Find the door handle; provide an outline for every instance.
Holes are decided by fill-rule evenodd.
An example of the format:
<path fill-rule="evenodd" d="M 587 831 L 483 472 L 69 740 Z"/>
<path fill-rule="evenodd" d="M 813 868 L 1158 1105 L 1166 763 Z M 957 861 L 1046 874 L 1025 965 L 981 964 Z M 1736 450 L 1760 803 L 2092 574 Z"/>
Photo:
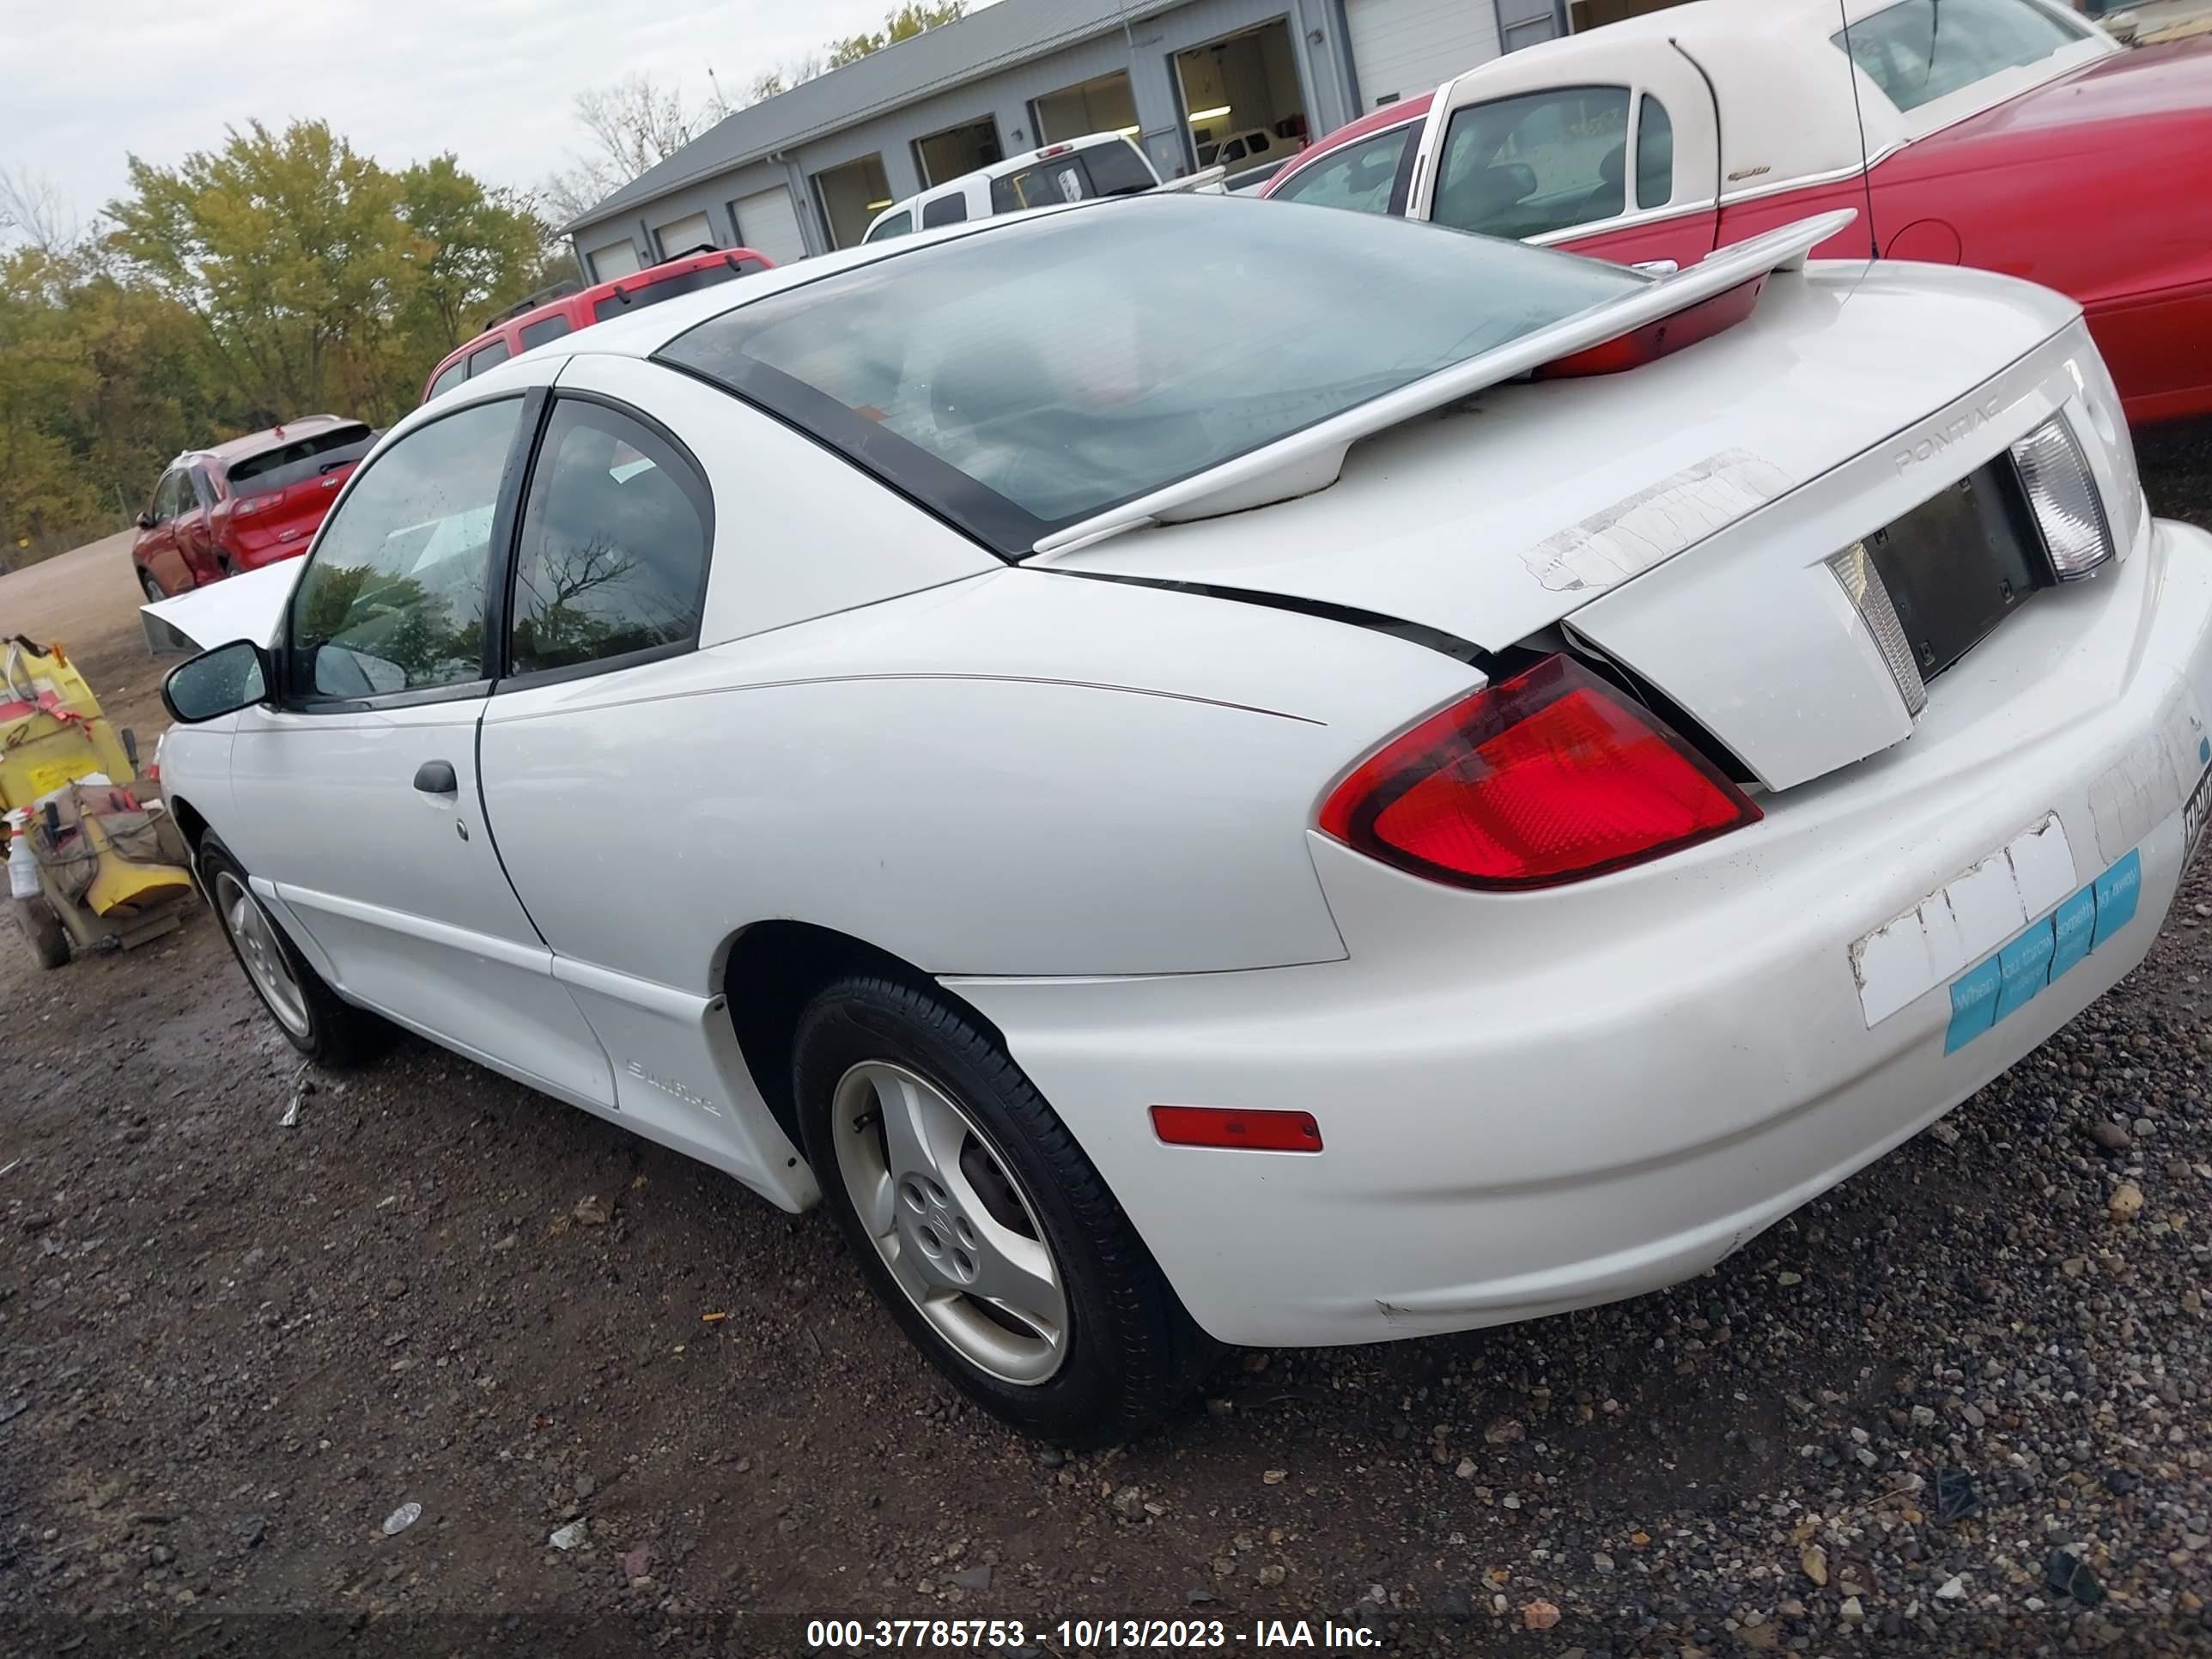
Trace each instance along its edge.
<path fill-rule="evenodd" d="M 413 787 L 422 793 L 437 795 L 453 795 L 458 793 L 458 780 L 454 769 L 450 763 L 440 760 L 424 762 L 418 769 L 413 779 Z"/>

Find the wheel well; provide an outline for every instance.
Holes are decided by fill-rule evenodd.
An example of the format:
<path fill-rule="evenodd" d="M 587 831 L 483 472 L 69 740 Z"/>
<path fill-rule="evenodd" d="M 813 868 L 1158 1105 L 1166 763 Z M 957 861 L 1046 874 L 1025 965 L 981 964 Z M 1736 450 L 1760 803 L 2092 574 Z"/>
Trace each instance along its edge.
<path fill-rule="evenodd" d="M 196 857 L 202 840 L 207 830 L 207 821 L 187 801 L 180 798 L 172 798 L 167 800 L 168 809 L 181 834 Z"/>
<path fill-rule="evenodd" d="M 777 1122 L 795 1147 L 801 1146 L 792 1072 L 794 1039 L 799 1018 L 812 997 L 830 982 L 853 974 L 878 973 L 919 985 L 951 1002 L 1004 1046 L 994 1024 L 916 966 L 853 936 L 803 921 L 776 920 L 757 923 L 740 933 L 729 946 L 722 983 L 730 1015 L 750 1075 Z"/>

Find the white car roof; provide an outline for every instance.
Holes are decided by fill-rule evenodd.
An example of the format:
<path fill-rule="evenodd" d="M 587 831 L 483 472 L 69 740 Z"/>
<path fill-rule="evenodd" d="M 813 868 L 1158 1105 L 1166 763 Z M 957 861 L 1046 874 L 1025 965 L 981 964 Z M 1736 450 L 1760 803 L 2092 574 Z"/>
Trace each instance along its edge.
<path fill-rule="evenodd" d="M 1831 43 L 1847 19 L 1856 25 L 1899 3 L 1901 0 L 1689 0 L 1685 3 L 1542 43 L 1479 65 L 1438 88 L 1437 102 L 1573 84 L 1589 76 L 1617 83 L 1638 51 L 1686 50 L 1711 80 L 1719 106 L 1726 196 L 1855 169 L 1919 137 L 2001 102 L 2094 58 L 2124 49 L 2056 0 L 2017 0 L 2089 31 L 2083 41 L 2031 65 L 1989 76 L 1910 112 L 1902 112 L 1861 72 L 1854 79 L 1838 71 L 1846 59 Z"/>

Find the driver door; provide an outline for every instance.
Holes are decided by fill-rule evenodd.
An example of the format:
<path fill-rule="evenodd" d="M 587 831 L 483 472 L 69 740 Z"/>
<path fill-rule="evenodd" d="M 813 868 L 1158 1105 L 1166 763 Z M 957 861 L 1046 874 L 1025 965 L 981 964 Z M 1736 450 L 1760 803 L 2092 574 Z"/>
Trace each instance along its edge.
<path fill-rule="evenodd" d="M 240 714 L 231 753 L 234 817 L 224 833 L 261 896 L 274 902 L 320 973 L 351 1000 L 561 1097 L 603 1107 L 612 1101 L 611 1068 L 567 991 L 551 977 L 551 956 L 508 883 L 487 829 L 477 771 L 477 726 L 492 684 L 485 641 L 519 489 L 544 393 L 522 387 L 459 407 L 408 433 L 368 463 L 337 503 L 310 554 L 291 600 L 280 656 L 283 684 L 273 702 Z"/>
<path fill-rule="evenodd" d="M 1577 56 L 1573 83 L 1559 82 L 1540 53 L 1530 59 L 1507 58 L 1462 76 L 1441 88 L 1425 123 L 1407 215 L 1466 231 L 1522 240 L 1624 263 L 1668 259 L 1687 267 L 1716 246 L 1718 149 L 1712 94 L 1697 66 L 1669 43 L 1642 40 Z"/>

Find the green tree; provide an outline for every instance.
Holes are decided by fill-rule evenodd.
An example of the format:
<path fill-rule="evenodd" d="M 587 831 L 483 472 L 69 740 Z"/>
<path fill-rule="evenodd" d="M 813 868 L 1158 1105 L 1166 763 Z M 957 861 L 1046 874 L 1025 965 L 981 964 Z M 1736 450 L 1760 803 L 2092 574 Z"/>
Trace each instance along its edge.
<path fill-rule="evenodd" d="M 276 416 L 299 415 L 357 397 L 368 389 L 360 363 L 380 350 L 400 291 L 407 285 L 414 239 L 404 222 L 398 180 L 319 122 L 296 122 L 279 135 L 256 121 L 216 152 L 194 152 L 173 169 L 130 158 L 132 195 L 110 204 L 111 244 L 144 278 L 200 317 L 234 388 L 250 403 Z"/>
<path fill-rule="evenodd" d="M 270 420 L 325 410 L 386 421 L 411 405 L 428 363 L 473 331 L 483 311 L 526 293 L 540 260 L 545 230 L 519 200 L 487 189 L 447 155 L 393 174 L 319 122 L 296 122 L 279 134 L 258 123 L 232 132 L 220 151 L 192 153 L 173 169 L 131 158 L 131 195 L 109 205 L 110 245 L 134 276 L 201 319 L 214 362 L 242 405 Z"/>
<path fill-rule="evenodd" d="M 411 348 L 410 368 L 437 358 L 479 331 L 485 315 L 528 294 L 538 282 L 550 232 L 523 200 L 512 192 L 484 187 L 448 154 L 410 167 L 399 176 L 400 214 L 417 240 L 408 252 L 412 279 L 404 292 L 398 319 Z"/>
<path fill-rule="evenodd" d="M 861 33 L 830 42 L 825 50 L 827 68 L 841 68 L 895 43 L 914 37 L 932 28 L 958 21 L 967 10 L 967 0 L 938 0 L 938 3 L 929 4 L 911 0 L 887 15 L 882 30 Z"/>
<path fill-rule="evenodd" d="M 128 522 L 172 455 L 274 421 L 324 409 L 381 422 L 412 406 L 428 368 L 495 310 L 569 269 L 526 201 L 481 185 L 447 155 L 393 173 L 354 150 L 321 123 L 299 123 L 277 134 L 257 124 L 171 169 L 131 161 L 131 191 L 88 234 L 57 192 L 32 176 L 0 170 L 0 568 Z"/>

